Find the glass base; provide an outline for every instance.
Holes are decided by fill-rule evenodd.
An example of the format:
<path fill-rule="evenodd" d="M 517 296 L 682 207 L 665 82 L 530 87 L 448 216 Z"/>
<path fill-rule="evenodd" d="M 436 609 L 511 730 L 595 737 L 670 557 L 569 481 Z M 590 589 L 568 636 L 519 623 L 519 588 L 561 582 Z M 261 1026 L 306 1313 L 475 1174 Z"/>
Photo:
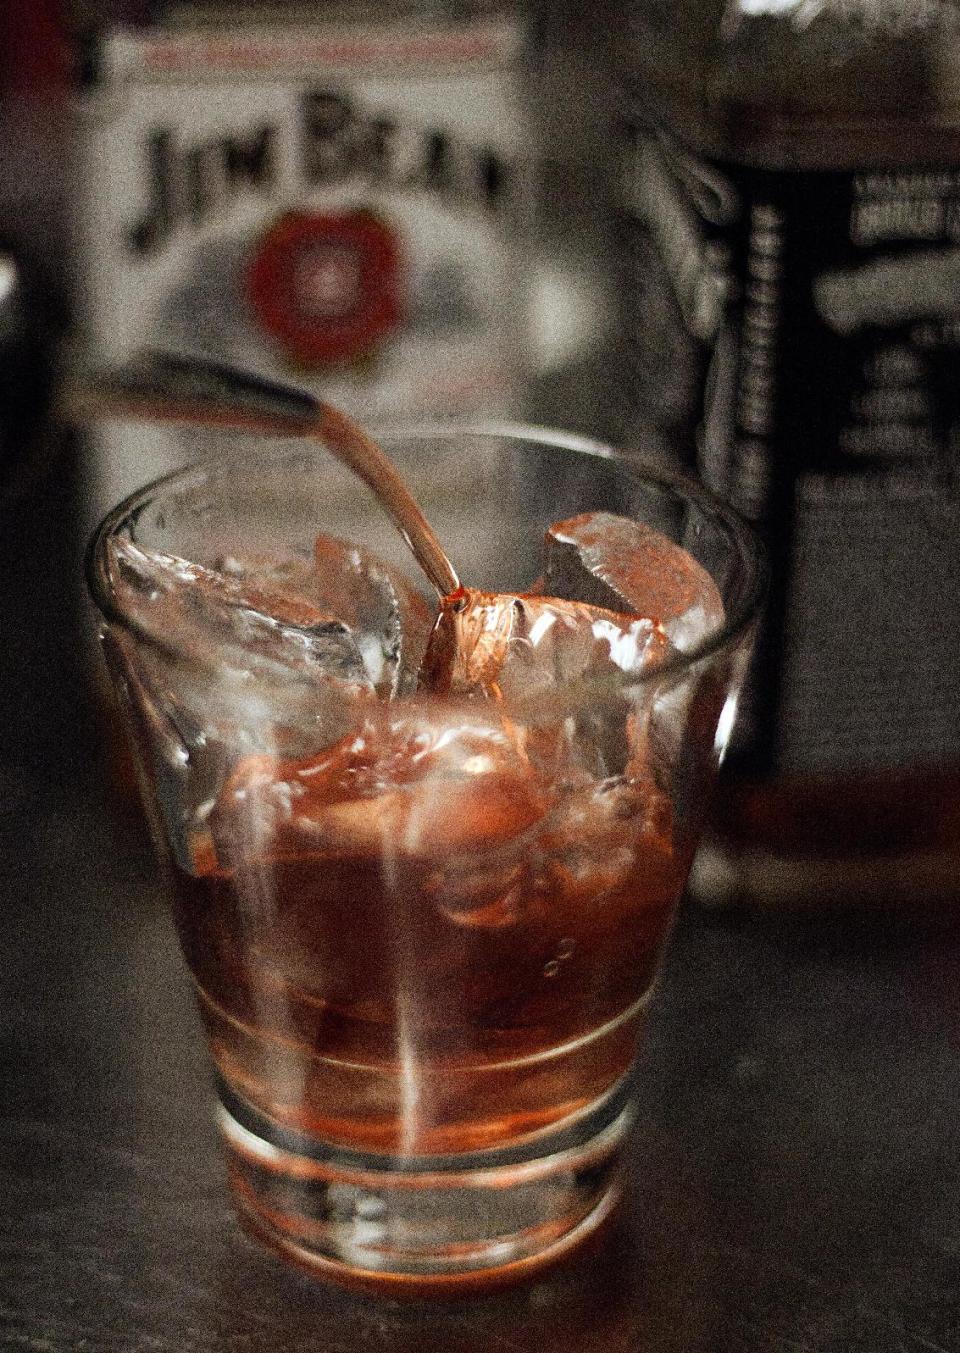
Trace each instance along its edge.
<path fill-rule="evenodd" d="M 223 1087 L 217 1120 L 226 1143 L 231 1186 L 240 1217 L 249 1230 L 288 1260 L 320 1276 L 351 1285 L 420 1295 L 491 1287 L 522 1280 L 567 1257 L 597 1231 L 613 1212 L 619 1196 L 619 1150 L 633 1117 L 629 1083 L 621 1082 L 600 1102 L 557 1125 L 508 1148 L 457 1155 L 401 1158 L 348 1151 L 281 1128 Z"/>

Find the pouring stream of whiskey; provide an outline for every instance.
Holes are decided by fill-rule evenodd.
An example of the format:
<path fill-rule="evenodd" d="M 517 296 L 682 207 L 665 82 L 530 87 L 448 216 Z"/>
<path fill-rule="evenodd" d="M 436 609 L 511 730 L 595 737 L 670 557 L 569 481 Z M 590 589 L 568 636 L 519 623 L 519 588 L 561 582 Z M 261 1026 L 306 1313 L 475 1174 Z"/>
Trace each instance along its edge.
<path fill-rule="evenodd" d="M 73 384 L 64 401 L 67 414 L 74 417 L 135 419 L 139 421 L 187 423 L 241 429 L 266 435 L 299 436 L 318 441 L 367 485 L 395 524 L 440 598 L 449 604 L 464 592 L 459 579 L 438 538 L 398 472 L 383 450 L 345 413 L 305 392 L 207 359 L 151 351 L 129 367 L 99 373 Z"/>
<path fill-rule="evenodd" d="M 80 419 L 111 418 L 235 428 L 274 436 L 299 436 L 317 441 L 366 483 L 398 529 L 448 612 L 460 610 L 468 604 L 468 594 L 433 530 L 388 455 L 343 412 L 297 388 L 249 374 L 237 368 L 205 358 L 149 351 L 128 367 L 98 372 L 69 384 L 61 400 L 65 415 Z M 512 717 L 534 725 L 566 717 L 589 700 L 595 705 L 621 696 L 625 689 L 622 675 L 580 679 L 548 693 L 539 691 L 512 704 Z"/>

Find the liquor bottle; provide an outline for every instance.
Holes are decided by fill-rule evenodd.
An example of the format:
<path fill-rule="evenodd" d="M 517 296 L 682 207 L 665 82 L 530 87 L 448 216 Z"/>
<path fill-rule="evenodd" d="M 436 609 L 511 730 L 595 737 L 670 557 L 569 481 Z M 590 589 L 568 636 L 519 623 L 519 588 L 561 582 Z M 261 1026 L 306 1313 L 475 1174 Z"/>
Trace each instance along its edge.
<path fill-rule="evenodd" d="M 150 346 L 214 355 L 268 375 L 296 380 L 367 421 L 515 413 L 524 319 L 519 305 L 524 177 L 517 164 L 522 135 L 519 68 L 524 32 L 515 14 L 501 5 L 361 4 L 324 7 L 179 6 L 150 26 L 109 28 L 99 36 L 80 112 L 77 218 L 78 321 L 83 349 L 91 360 L 118 365 Z M 91 513 L 196 450 L 179 432 L 98 429 L 87 464 Z"/>
<path fill-rule="evenodd" d="M 772 583 L 766 621 L 717 803 L 712 836 L 699 857 L 692 886 L 705 902 L 806 907 L 837 903 L 874 906 L 960 899 L 960 474 L 960 4 L 944 0 L 638 0 L 630 8 L 626 108 L 624 296 L 628 297 L 630 421 L 621 431 L 636 452 L 697 470 L 707 485 L 759 524 L 769 547 Z"/>

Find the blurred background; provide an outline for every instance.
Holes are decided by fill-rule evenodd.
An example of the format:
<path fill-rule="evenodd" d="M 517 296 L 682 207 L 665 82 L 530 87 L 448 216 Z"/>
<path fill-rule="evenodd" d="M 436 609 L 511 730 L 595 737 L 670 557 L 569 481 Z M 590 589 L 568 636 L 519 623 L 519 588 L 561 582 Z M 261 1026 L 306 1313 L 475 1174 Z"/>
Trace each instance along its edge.
<path fill-rule="evenodd" d="M 829 0 L 606 0 L 587 8 L 566 0 L 308 4 L 217 0 L 0 1 L 0 507 L 5 515 L 8 698 L 33 703 L 35 728 L 14 717 L 19 758 L 64 745 L 52 711 L 78 698 L 100 703 L 101 678 L 81 576 L 84 544 L 101 513 L 135 487 L 196 454 L 195 436 L 113 422 L 74 428 L 61 398 L 76 370 L 130 362 L 147 346 L 215 357 L 310 387 L 371 425 L 420 419 L 523 419 L 585 432 L 640 460 L 696 477 L 752 519 L 767 541 L 774 583 L 710 841 L 699 857 L 693 888 L 713 905 L 905 905 L 921 894 L 960 895 L 960 609 L 955 602 L 960 540 L 960 49 L 958 5 L 897 6 Z"/>

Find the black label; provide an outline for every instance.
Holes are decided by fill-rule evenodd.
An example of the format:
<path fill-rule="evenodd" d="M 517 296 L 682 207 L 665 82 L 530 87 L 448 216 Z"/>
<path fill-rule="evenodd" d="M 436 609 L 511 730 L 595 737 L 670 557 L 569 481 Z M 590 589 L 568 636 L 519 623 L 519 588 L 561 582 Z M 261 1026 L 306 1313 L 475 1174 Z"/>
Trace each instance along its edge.
<path fill-rule="evenodd" d="M 632 148 L 628 189 L 636 304 L 631 350 L 637 440 L 695 464 L 707 484 L 761 526 L 771 551 L 775 580 L 748 701 L 750 754 L 757 767 L 817 771 L 960 760 L 960 689 L 942 662 L 960 641 L 955 592 L 960 562 L 960 171 L 772 173 L 703 162 L 659 134 L 640 131 Z"/>

